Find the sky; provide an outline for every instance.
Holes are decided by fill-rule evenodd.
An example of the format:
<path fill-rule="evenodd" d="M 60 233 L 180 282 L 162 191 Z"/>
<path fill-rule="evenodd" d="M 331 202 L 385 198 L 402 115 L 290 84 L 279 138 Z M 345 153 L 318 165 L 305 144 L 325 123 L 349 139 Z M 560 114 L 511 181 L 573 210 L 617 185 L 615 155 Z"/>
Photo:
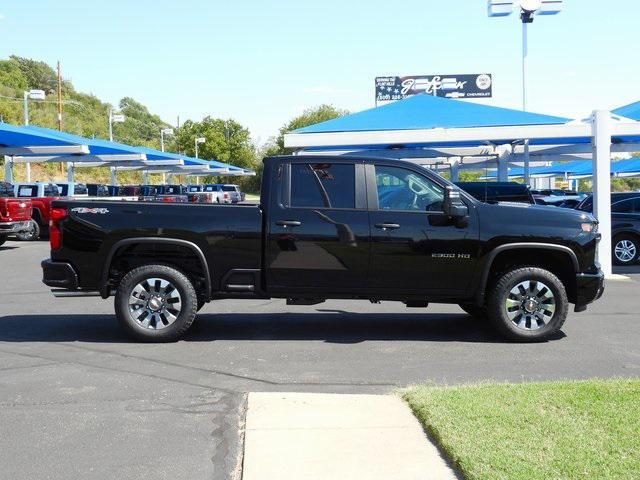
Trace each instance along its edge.
<path fill-rule="evenodd" d="M 146 0 L 0 0 L 0 59 L 12 54 L 42 60 L 53 66 L 60 59 L 64 77 L 73 81 L 76 90 L 96 94 L 100 99 L 115 104 L 124 96 L 134 97 L 171 124 L 188 119 L 199 120 L 207 115 L 235 119 L 248 126 L 258 144 L 277 134 L 278 128 L 305 109 L 326 103 L 355 112 L 374 106 L 374 77 L 392 75 L 489 73 L 493 75 L 493 97 L 481 103 L 510 108 L 521 108 L 521 25 L 517 16 L 488 18 L 485 0 L 325 0 L 321 1 L 289 0 L 180 1 Z M 640 99 L 637 25 L 640 12 L 638 0 L 564 0 L 564 9 L 559 15 L 537 17 L 529 29 L 529 111 L 582 119 L 594 109 L 611 109 Z"/>

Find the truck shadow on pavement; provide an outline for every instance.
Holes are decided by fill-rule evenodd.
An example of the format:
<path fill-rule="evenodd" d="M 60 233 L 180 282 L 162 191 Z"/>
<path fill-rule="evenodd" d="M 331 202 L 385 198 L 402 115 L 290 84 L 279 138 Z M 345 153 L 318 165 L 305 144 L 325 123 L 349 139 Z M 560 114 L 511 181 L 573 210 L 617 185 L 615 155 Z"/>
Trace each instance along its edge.
<path fill-rule="evenodd" d="M 354 344 L 366 341 L 405 341 L 495 343 L 507 343 L 483 321 L 464 314 L 438 313 L 403 314 L 393 313 L 354 313 L 334 310 L 306 313 L 258 313 L 200 314 L 191 328 L 184 336 L 183 341 L 196 342 L 221 340 L 274 341 L 284 340 L 311 341 L 323 340 L 328 343 L 343 344 Z M 0 317 L 0 342 L 69 342 L 74 341 L 108 343 L 132 343 L 131 339 L 122 331 L 113 315 L 15 315 Z M 551 340 L 559 340 L 566 336 L 560 331 Z"/>

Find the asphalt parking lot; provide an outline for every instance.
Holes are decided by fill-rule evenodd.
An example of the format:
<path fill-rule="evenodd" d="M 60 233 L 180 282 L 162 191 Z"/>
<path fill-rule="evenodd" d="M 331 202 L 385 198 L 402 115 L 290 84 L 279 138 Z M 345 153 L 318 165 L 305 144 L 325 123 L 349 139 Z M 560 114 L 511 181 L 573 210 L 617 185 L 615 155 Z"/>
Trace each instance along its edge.
<path fill-rule="evenodd" d="M 41 283 L 40 260 L 48 255 L 48 243 L 7 243 L 0 249 L 3 283 L 0 293 L 0 447 L 1 477 L 14 479 L 73 478 L 205 479 L 230 477 L 239 467 L 245 393 L 251 391 L 306 391 L 384 393 L 409 384 L 428 381 L 451 384 L 491 380 L 512 381 L 640 375 L 640 266 L 627 270 L 631 280 L 608 282 L 604 298 L 582 314 L 571 314 L 561 334 L 551 341 L 538 344 L 508 344 L 454 306 L 435 305 L 425 310 L 405 308 L 402 304 L 333 301 L 311 307 L 285 306 L 284 301 L 223 301 L 207 305 L 184 340 L 174 344 L 152 345 L 131 343 L 121 332 L 112 313 L 112 302 L 93 298 L 55 300 Z"/>

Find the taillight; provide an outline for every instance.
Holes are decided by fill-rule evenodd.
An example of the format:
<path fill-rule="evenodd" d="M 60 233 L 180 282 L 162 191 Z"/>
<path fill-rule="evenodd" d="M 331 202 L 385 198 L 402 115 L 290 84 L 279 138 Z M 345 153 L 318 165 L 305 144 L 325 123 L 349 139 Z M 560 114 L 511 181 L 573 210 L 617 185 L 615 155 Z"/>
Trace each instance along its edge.
<path fill-rule="evenodd" d="M 64 208 L 52 208 L 50 215 L 49 230 L 49 234 L 51 250 L 58 250 L 62 245 L 62 233 L 59 227 L 59 222 L 64 219 L 67 215 L 67 210 Z"/>

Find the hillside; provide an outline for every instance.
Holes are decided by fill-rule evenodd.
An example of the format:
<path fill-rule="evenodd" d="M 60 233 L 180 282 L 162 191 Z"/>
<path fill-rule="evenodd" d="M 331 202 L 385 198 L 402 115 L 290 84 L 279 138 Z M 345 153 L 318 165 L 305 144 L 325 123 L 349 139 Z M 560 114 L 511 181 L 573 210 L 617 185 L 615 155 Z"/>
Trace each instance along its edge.
<path fill-rule="evenodd" d="M 82 136 L 108 139 L 108 112 L 110 108 L 125 114 L 125 122 L 113 124 L 114 140 L 131 145 L 143 145 L 160 150 L 159 130 L 170 126 L 141 103 L 130 97 L 123 97 L 116 106 L 102 101 L 94 95 L 77 91 L 69 80 L 62 80 L 63 131 Z M 17 125 L 23 124 L 23 91 L 31 89 L 40 89 L 46 91 L 47 97 L 45 101 L 29 100 L 30 124 L 57 129 L 57 72 L 44 62 L 16 56 L 0 60 L 0 121 Z M 165 138 L 166 151 L 181 151 L 193 155 L 190 151 L 193 135 L 211 136 L 211 143 L 199 153 L 201 158 L 215 158 L 249 168 L 255 168 L 257 162 L 255 149 L 252 145 L 248 129 L 231 120 L 212 119 L 208 117 L 201 122 L 186 121 L 184 127 L 176 131 L 176 135 Z M 62 171 L 60 164 L 32 165 L 32 180 L 53 180 L 66 178 L 66 173 Z M 78 168 L 75 177 L 80 181 L 107 182 L 109 177 L 108 168 Z M 118 172 L 119 183 L 140 183 L 141 172 Z M 15 166 L 16 180 L 24 180 L 24 166 Z M 257 179 L 243 179 L 240 183 L 255 184 Z M 0 166 L 4 160 L 0 158 Z"/>

